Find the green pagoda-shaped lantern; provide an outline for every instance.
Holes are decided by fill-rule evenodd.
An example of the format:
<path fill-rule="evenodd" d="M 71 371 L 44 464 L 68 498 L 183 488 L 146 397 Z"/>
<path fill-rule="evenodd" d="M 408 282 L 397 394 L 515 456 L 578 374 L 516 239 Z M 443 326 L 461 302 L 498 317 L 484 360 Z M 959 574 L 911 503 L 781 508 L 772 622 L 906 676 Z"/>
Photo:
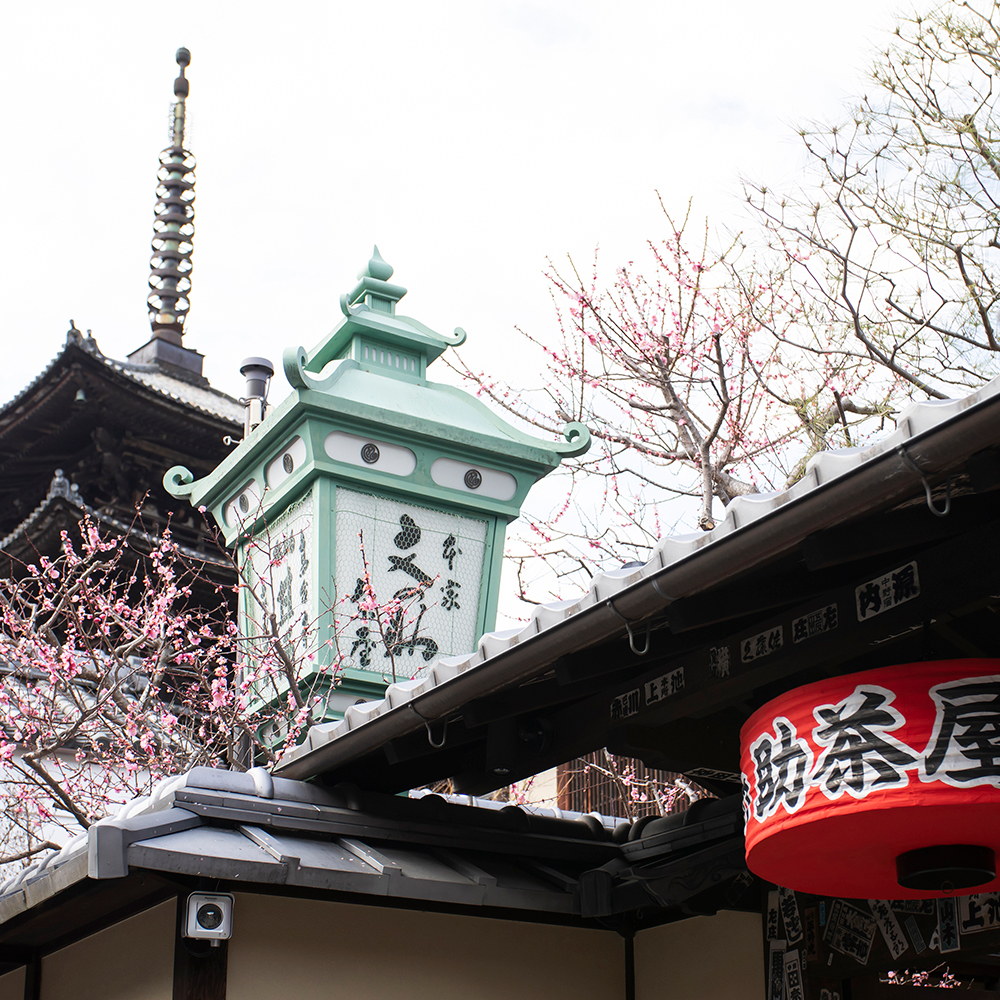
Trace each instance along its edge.
<path fill-rule="evenodd" d="M 196 482 L 186 467 L 173 467 L 163 479 L 169 492 L 211 512 L 250 584 L 241 600 L 242 628 L 252 638 L 259 625 L 260 592 L 268 589 L 278 627 L 308 653 L 310 667 L 299 681 L 314 688 L 317 676 L 337 676 L 338 685 L 326 715 L 334 718 L 357 700 L 382 697 L 387 682 L 421 674 L 436 657 L 471 652 L 482 634 L 494 627 L 506 524 L 517 517 L 529 488 L 565 457 L 584 453 L 591 439 L 583 424 L 567 424 L 562 443 L 543 442 L 521 432 L 462 389 L 427 381 L 427 367 L 447 349 L 465 341 L 464 330 L 448 338 L 395 311 L 406 289 L 388 282 L 394 272 L 375 250 L 355 289 L 340 299 L 344 318 L 313 350 L 287 349 L 283 369 L 293 391 L 282 403 L 263 415 L 266 378 L 273 372 L 264 359 L 248 359 L 241 370 L 249 377 L 245 438 L 212 474 Z M 365 611 L 375 600 L 384 612 Z"/>

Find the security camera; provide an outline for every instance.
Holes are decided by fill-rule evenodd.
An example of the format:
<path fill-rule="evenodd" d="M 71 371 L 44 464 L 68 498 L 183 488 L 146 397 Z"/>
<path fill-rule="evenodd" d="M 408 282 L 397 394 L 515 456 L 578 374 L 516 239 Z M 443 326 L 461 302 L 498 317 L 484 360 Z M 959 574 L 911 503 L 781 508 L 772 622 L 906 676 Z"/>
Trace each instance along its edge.
<path fill-rule="evenodd" d="M 231 938 L 234 900 L 234 895 L 227 893 L 193 893 L 187 897 L 185 929 L 184 937 L 209 940 L 215 946 L 219 940 Z"/>

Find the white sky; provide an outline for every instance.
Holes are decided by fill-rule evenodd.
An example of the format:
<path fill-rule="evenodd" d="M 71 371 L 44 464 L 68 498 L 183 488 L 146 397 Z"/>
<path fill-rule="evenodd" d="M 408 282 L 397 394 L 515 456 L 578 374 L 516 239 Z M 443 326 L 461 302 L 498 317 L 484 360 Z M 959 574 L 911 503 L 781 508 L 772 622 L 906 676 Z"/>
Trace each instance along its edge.
<path fill-rule="evenodd" d="M 311 347 L 339 321 L 339 294 L 349 290 L 376 242 L 409 293 L 399 308 L 443 333 L 462 325 L 469 334 L 462 356 L 528 390 L 542 379 L 514 328 L 556 336 L 544 270 L 547 257 L 588 262 L 598 244 L 606 267 L 647 259 L 646 241 L 665 235 L 655 191 L 673 213 L 682 213 L 690 196 L 720 231 L 748 226 L 739 177 L 794 184 L 803 163 L 794 124 L 839 117 L 846 100 L 864 90 L 864 69 L 892 23 L 897 0 L 843 0 L 834 6 L 797 0 L 678 2 L 573 0 L 430 2 L 242 2 L 152 3 L 54 0 L 46 3 L 7 3 L 2 14 L 5 151 L 1 159 L 3 211 L 0 401 L 13 397 L 59 352 L 71 316 L 112 357 L 122 358 L 148 339 L 146 292 L 157 152 L 165 146 L 177 46 L 191 49 L 188 146 L 198 158 L 192 309 L 184 342 L 206 354 L 205 372 L 217 387 L 240 396 L 239 362 L 252 354 L 277 363 L 288 345 Z M 279 372 L 270 398 L 276 403 L 288 390 Z M 528 504 L 545 505 L 545 488 Z M 440 364 L 431 377 L 451 380 Z"/>
<path fill-rule="evenodd" d="M 410 293 L 399 309 L 445 332 L 461 324 L 468 332 L 467 361 L 506 371 L 527 387 L 539 376 L 516 362 L 521 351 L 515 323 L 543 336 L 554 327 L 543 266 L 569 252 L 586 261 L 599 243 L 606 265 L 642 258 L 646 241 L 664 233 L 654 191 L 677 213 L 689 198 L 720 227 L 743 227 L 738 177 L 787 180 L 801 163 L 793 123 L 837 116 L 845 99 L 863 88 L 863 70 L 896 5 L 882 0 L 845 0 L 834 7 L 795 0 L 603 3 L 583 0 L 447 2 L 123 3 L 119 2 L 5 4 L 3 211 L 1 399 L 17 393 L 60 350 L 69 317 L 93 332 L 105 354 L 121 358 L 149 335 L 145 301 L 157 153 L 165 145 L 177 46 L 192 51 L 189 146 L 199 159 L 192 306 L 185 343 L 206 353 L 206 373 L 217 387 L 240 394 L 239 360 L 254 353 L 276 361 L 289 343 L 310 347 L 339 320 L 338 296 L 349 289 L 375 241 Z"/>

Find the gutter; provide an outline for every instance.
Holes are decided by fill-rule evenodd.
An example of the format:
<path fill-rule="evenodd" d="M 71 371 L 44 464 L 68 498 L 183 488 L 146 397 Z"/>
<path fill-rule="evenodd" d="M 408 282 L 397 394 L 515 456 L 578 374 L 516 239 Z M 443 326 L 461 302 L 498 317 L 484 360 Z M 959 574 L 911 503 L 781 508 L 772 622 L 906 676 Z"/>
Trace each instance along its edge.
<path fill-rule="evenodd" d="M 584 650 L 623 631 L 623 620 L 636 624 L 667 609 L 674 601 L 728 581 L 747 570 L 795 550 L 807 536 L 912 495 L 929 477 L 962 464 L 973 454 L 1000 440 L 1000 396 L 994 391 L 953 416 L 794 498 L 597 604 L 591 606 L 494 655 L 485 661 L 287 763 L 275 766 L 274 773 L 288 778 L 305 779 L 337 768 L 380 749 L 384 744 L 455 715 L 470 701 L 538 678 L 555 659 Z"/>

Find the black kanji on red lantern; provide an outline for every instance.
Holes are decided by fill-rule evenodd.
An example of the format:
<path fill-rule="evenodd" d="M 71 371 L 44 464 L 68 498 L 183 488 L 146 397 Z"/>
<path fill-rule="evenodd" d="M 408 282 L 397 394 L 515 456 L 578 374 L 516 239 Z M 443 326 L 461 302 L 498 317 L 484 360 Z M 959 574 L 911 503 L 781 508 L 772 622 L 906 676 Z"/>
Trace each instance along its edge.
<path fill-rule="evenodd" d="M 816 742 L 826 747 L 818 759 L 812 780 L 828 798 L 838 798 L 845 790 L 859 799 L 874 789 L 906 786 L 908 782 L 907 770 L 917 764 L 918 758 L 913 750 L 889 734 L 905 721 L 900 713 L 890 706 L 895 694 L 887 689 L 873 685 L 859 687 L 849 696 L 835 705 L 822 705 L 814 709 L 814 716 L 819 724 L 812 734 Z"/>
<path fill-rule="evenodd" d="M 1000 676 L 967 678 L 933 687 L 930 692 L 937 710 L 933 734 L 922 765 L 923 780 L 942 780 L 957 787 L 990 784 L 1000 787 Z"/>
<path fill-rule="evenodd" d="M 751 745 L 751 754 L 753 758 L 756 792 L 753 798 L 753 812 L 756 819 L 762 821 L 774 813 L 781 804 L 788 813 L 794 812 L 803 802 L 809 772 L 813 762 L 813 755 L 806 742 L 798 737 L 794 726 L 787 718 L 779 717 L 774 720 L 775 736 L 765 732 Z"/>

